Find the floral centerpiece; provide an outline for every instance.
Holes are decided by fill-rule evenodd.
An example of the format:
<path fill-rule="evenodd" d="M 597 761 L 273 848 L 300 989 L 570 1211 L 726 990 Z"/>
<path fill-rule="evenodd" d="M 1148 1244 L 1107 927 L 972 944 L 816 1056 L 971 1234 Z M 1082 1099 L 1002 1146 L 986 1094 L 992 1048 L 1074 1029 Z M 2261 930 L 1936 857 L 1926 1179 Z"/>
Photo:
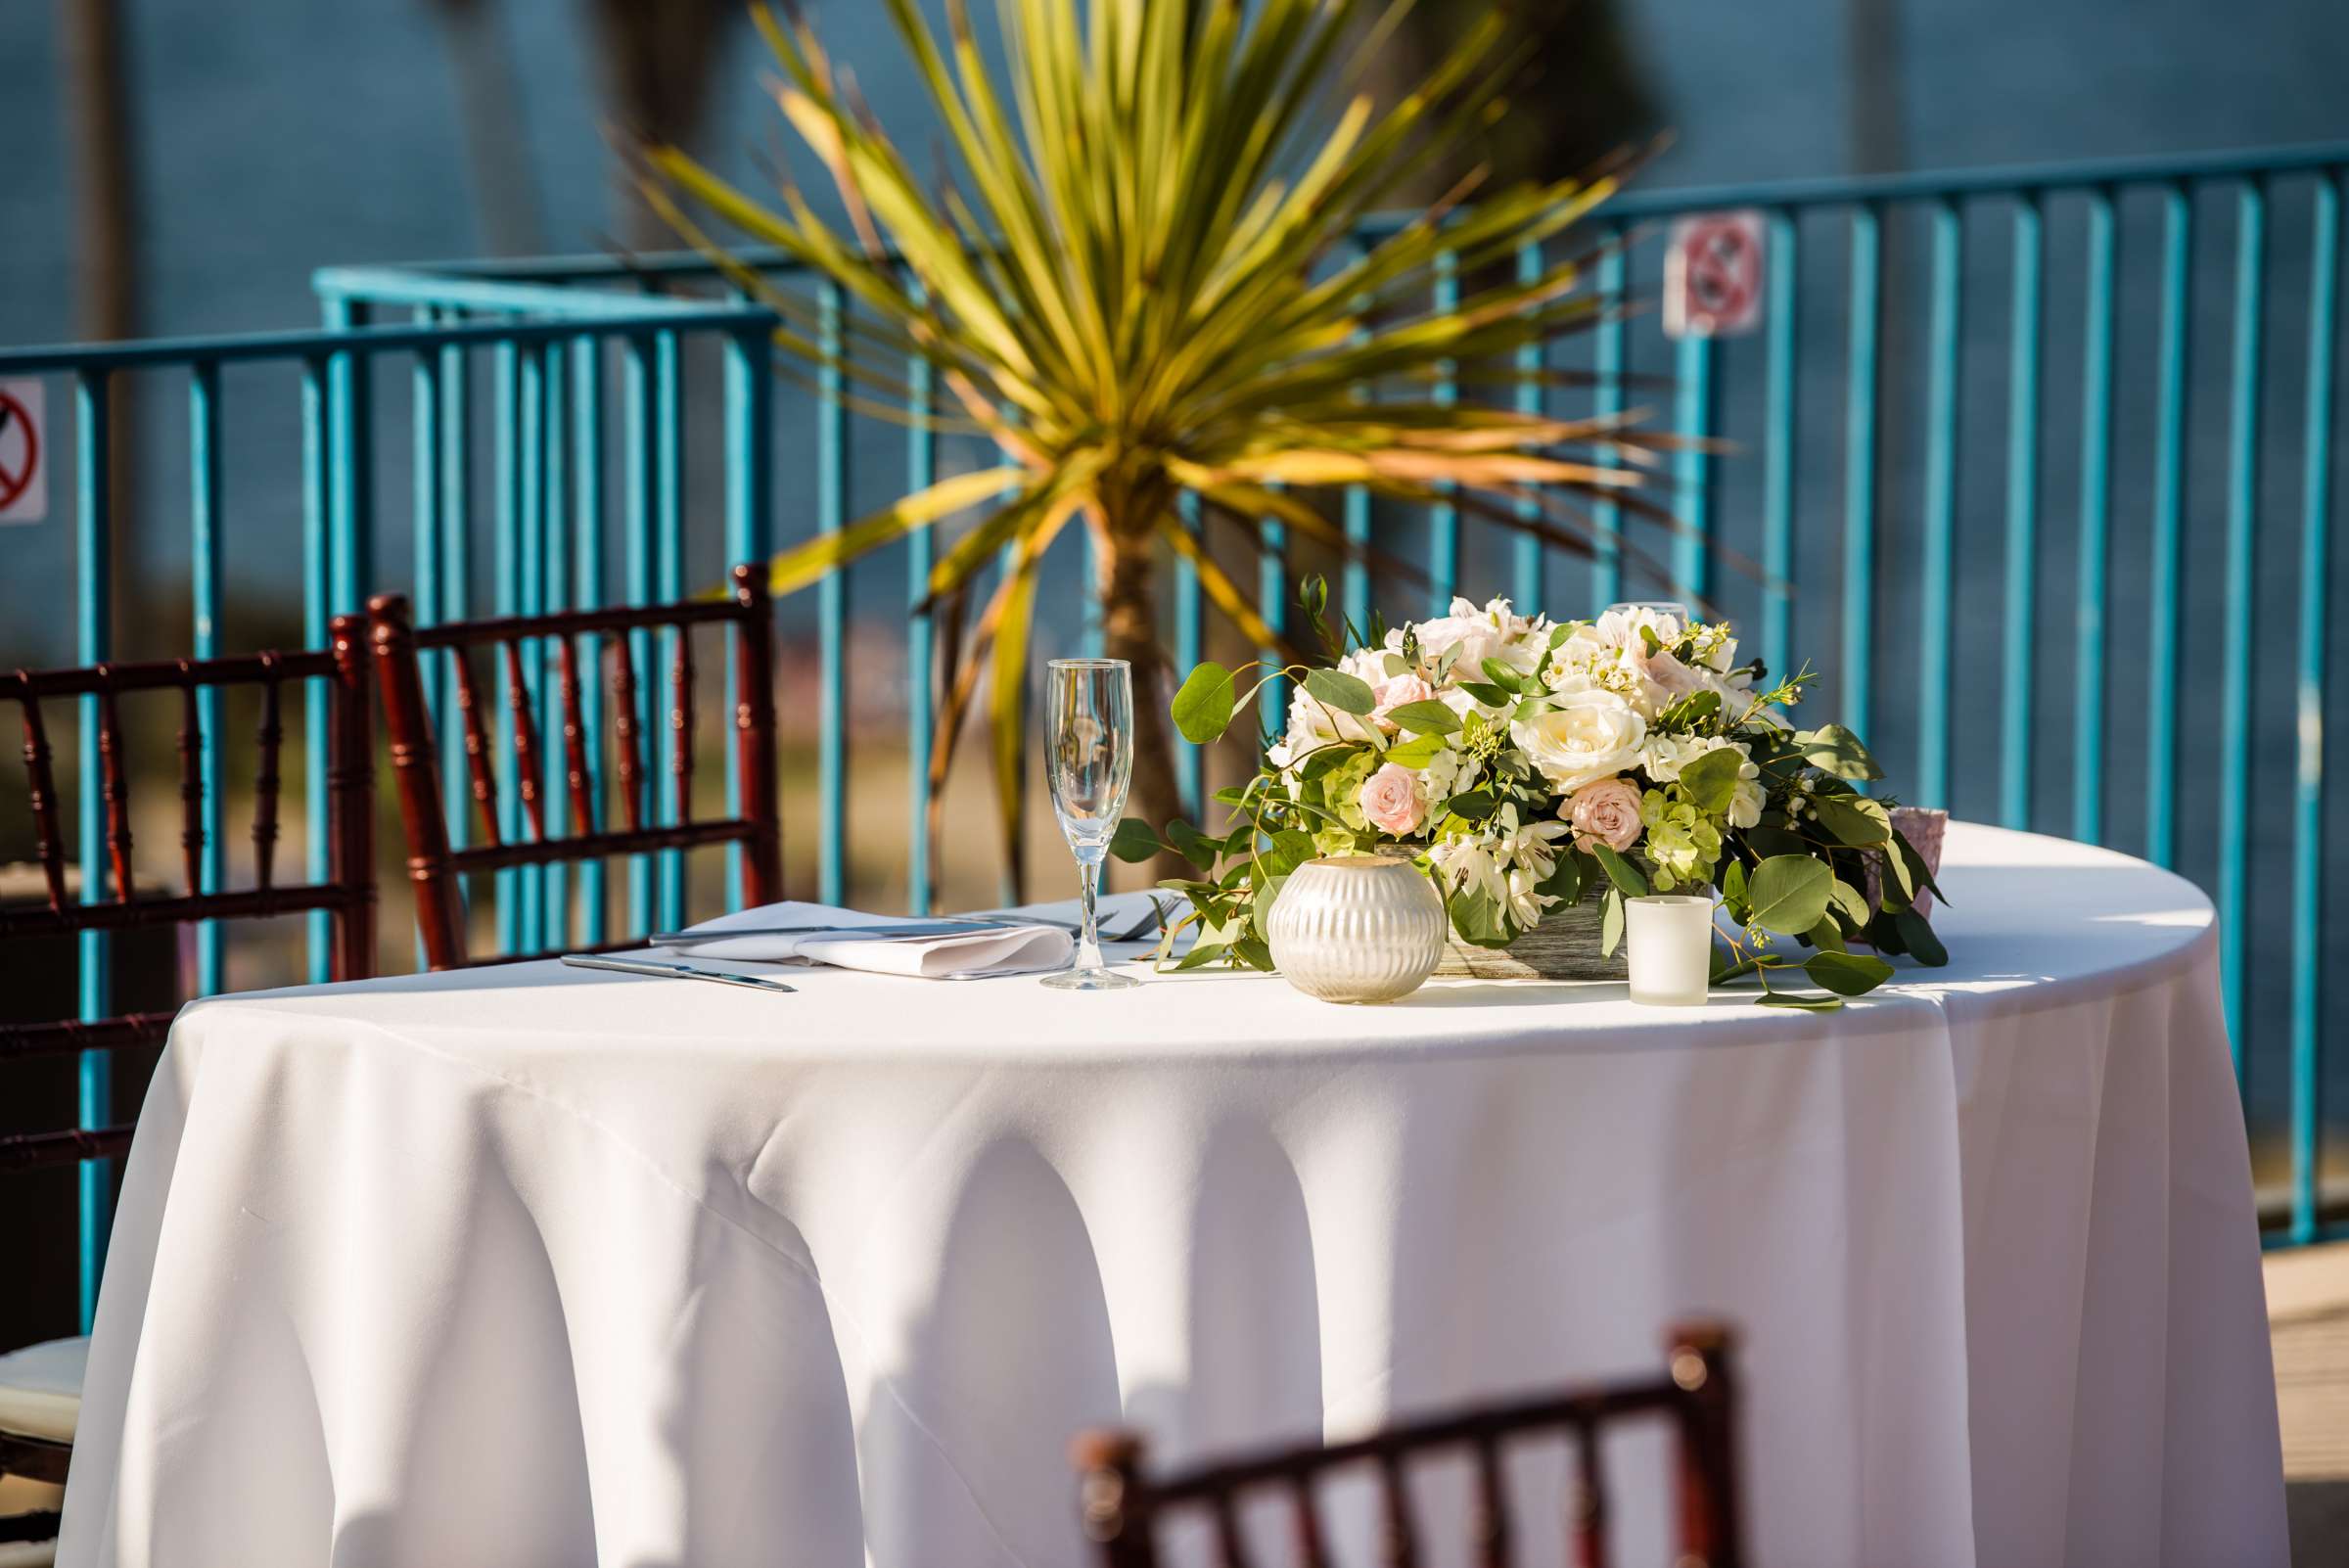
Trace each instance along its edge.
<path fill-rule="evenodd" d="M 1332 661 L 1324 667 L 1197 666 L 1173 702 L 1174 723 L 1194 743 L 1217 739 L 1267 679 L 1294 681 L 1284 731 L 1268 738 L 1258 774 L 1215 797 L 1230 813 L 1221 833 L 1174 820 L 1161 833 L 1129 818 L 1114 851 L 1135 861 L 1171 848 L 1199 875 L 1168 882 L 1191 906 L 1166 940 L 1192 929 L 1196 940 L 1176 966 L 1272 967 L 1263 922 L 1288 872 L 1316 854 L 1408 853 L 1444 895 L 1455 938 L 1481 947 L 1506 948 L 1556 909 L 1600 900 L 1604 953 L 1620 944 L 1625 897 L 1714 888 L 1736 930 L 1717 955 L 1714 983 L 1756 977 L 1766 1003 L 1825 1008 L 1873 989 L 1893 973 L 1882 954 L 1907 952 L 1932 965 L 1947 957 L 1913 899 L 1933 883 L 1922 857 L 1891 825 L 1889 798 L 1855 787 L 1881 775 L 1860 739 L 1839 724 L 1801 729 L 1787 718 L 1813 678 L 1808 670 L 1773 681 L 1758 663 L 1740 664 L 1732 628 L 1648 608 L 1617 608 L 1591 622 L 1518 616 L 1507 601 L 1453 600 L 1448 616 L 1394 627 L 1328 627 L 1325 584 L 1308 581 L 1302 603 Z"/>

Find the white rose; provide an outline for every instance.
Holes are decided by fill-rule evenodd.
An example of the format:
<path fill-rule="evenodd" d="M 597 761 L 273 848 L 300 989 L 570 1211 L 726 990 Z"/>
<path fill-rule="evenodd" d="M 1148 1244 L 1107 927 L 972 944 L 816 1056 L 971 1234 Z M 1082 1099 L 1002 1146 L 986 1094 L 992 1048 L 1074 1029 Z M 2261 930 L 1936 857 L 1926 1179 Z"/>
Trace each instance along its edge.
<path fill-rule="evenodd" d="M 1618 695 L 1599 688 L 1564 694 L 1552 709 L 1510 724 L 1511 739 L 1541 772 L 1563 792 L 1629 768 L 1637 759 L 1646 732 L 1644 719 Z"/>

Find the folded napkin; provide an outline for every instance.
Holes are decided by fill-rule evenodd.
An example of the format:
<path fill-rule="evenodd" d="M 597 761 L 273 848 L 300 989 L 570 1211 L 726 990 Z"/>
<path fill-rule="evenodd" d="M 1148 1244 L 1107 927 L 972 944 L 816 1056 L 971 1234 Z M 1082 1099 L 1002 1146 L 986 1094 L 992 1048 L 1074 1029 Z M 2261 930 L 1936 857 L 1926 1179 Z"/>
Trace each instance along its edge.
<path fill-rule="evenodd" d="M 670 950 L 693 959 L 821 964 L 916 978 L 960 979 L 1048 971 L 1068 966 L 1076 942 L 1072 933 L 1050 924 L 1007 925 L 965 933 L 912 938 L 860 938 L 840 934 L 792 934 L 771 932 L 778 927 L 851 928 L 865 925 L 887 926 L 919 923 L 910 917 L 879 915 L 805 902 L 789 901 L 747 909 L 689 928 L 695 935 L 740 931 L 740 937 L 673 945 Z"/>

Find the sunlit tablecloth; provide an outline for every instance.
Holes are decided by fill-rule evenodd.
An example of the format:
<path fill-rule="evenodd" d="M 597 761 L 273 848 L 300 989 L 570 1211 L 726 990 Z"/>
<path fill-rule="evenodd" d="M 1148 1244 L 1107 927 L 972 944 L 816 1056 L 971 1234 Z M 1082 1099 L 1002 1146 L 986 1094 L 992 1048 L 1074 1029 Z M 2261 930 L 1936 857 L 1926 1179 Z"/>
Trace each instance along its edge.
<path fill-rule="evenodd" d="M 2216 992 L 2212 909 L 2188 883 L 2128 858 L 2041 837 L 1953 829 L 1937 923 L 1956 961 L 1826 1018 L 1720 997 L 1702 1013 L 1635 1009 L 1614 987 L 1445 983 L 1386 1009 L 1330 1008 L 1265 977 L 1184 977 L 1116 994 L 1060 994 L 1022 978 L 953 985 L 811 971 L 795 997 L 530 966 L 217 999 L 183 1013 L 151 1090 L 114 1235 L 62 1545 L 64 1564 L 527 1564 L 1064 1565 L 1081 1559 L 1064 1443 L 1078 1427 L 1121 1419 L 1149 1429 L 1163 1458 L 1267 1436 L 1346 1431 L 1460 1396 L 1654 1366 L 1668 1317 L 1720 1312 L 1744 1329 L 1746 1513 L 1763 1564 L 2281 1564 L 2285 1556 L 2280 1455 L 2246 1148 Z M 1617 1453 L 1621 1561 L 1664 1561 L 1660 1437 Z M 1557 1465 L 1521 1474 L 1530 1546 L 1555 1528 Z"/>

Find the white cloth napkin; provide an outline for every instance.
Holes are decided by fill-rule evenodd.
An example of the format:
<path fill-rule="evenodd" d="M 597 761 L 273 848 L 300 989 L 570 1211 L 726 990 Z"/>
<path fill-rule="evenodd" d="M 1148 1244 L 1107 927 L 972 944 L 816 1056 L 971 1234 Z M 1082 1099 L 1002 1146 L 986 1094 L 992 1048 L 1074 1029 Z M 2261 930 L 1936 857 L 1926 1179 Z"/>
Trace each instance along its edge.
<path fill-rule="evenodd" d="M 850 927 L 915 923 L 907 917 L 879 915 L 811 903 L 789 901 L 743 910 L 688 928 L 695 934 L 743 931 L 738 939 L 678 945 L 669 949 L 689 959 L 819 964 L 918 978 L 960 979 L 1047 971 L 1068 965 L 1074 949 L 1074 935 L 1053 925 L 1030 924 L 933 937 L 860 939 L 840 935 L 760 934 L 762 928 L 793 926 Z"/>

